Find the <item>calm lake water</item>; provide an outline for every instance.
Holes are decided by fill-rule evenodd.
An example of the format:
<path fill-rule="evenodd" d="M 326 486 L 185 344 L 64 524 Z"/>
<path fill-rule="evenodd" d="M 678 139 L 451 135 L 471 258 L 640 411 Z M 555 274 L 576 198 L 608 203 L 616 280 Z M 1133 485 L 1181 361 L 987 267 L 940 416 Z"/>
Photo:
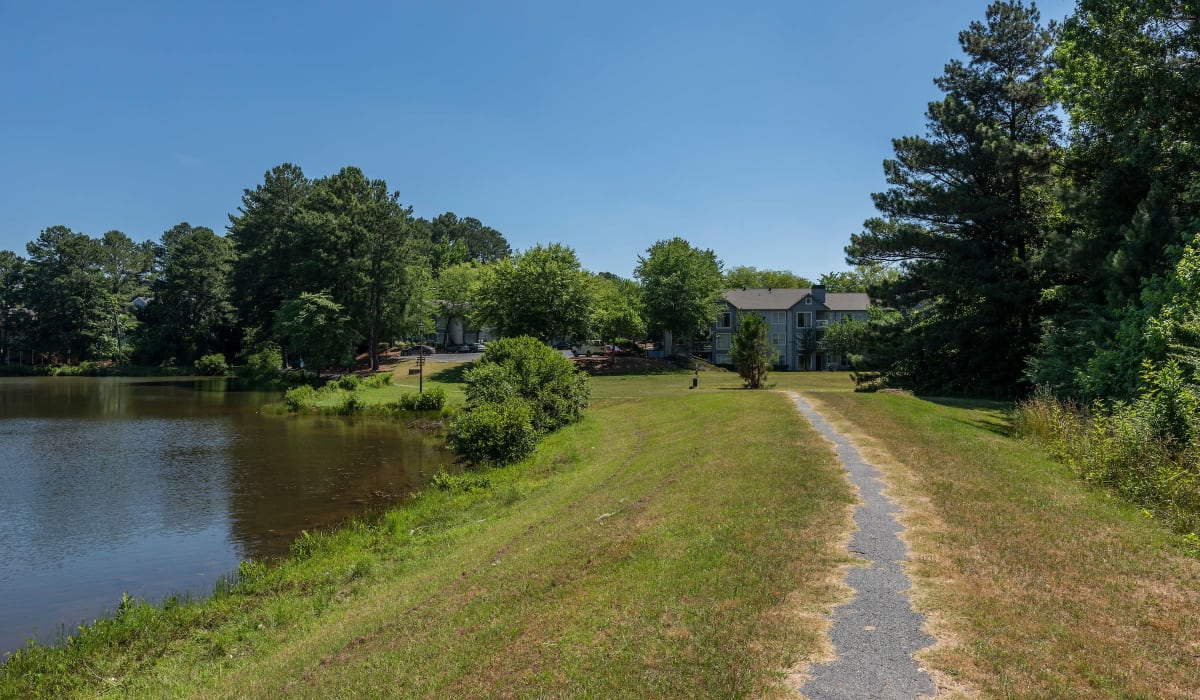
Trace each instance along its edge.
<path fill-rule="evenodd" d="M 0 660 L 32 637 L 44 642 L 114 609 L 123 592 L 155 603 L 174 593 L 210 594 L 217 578 L 235 569 L 240 560 L 281 556 L 301 530 L 325 527 L 402 498 L 452 459 L 439 439 L 385 420 L 261 415 L 256 408 L 278 395 L 221 391 L 222 382 L 104 378 L 0 378 Z"/>

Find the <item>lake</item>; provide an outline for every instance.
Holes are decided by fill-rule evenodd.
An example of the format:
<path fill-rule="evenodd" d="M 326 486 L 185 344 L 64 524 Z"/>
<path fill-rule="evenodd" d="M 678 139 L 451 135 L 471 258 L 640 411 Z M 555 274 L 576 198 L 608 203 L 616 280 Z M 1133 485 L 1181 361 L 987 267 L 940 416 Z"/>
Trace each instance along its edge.
<path fill-rule="evenodd" d="M 123 592 L 155 603 L 174 593 L 209 594 L 219 576 L 233 571 L 241 560 L 281 556 L 301 530 L 327 527 L 404 498 L 452 459 L 441 439 L 384 419 L 265 415 L 256 409 L 279 394 L 224 391 L 224 380 L 97 378 L 0 378 L 0 602 L 0 659 L 32 638 L 46 642 L 114 609 Z"/>

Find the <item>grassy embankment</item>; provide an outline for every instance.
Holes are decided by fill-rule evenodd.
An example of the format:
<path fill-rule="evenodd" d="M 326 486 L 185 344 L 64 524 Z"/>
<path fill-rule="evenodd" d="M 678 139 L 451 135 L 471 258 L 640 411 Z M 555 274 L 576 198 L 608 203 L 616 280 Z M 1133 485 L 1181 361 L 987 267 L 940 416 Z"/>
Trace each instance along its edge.
<path fill-rule="evenodd" d="M 332 537 L 300 540 L 296 560 L 268 572 L 253 566 L 237 592 L 162 612 L 138 605 L 72 648 L 34 653 L 9 664 L 0 695 L 109 695 L 496 696 L 692 697 L 781 695 L 785 670 L 825 651 L 820 616 L 843 591 L 834 583 L 846 526 L 847 488 L 820 442 L 778 394 L 727 391 L 735 377 L 705 373 L 698 391 L 685 390 L 689 375 L 597 378 L 595 404 L 586 420 L 545 441 L 534 459 L 512 468 L 452 478 L 452 488 Z M 884 470 L 905 508 L 915 601 L 940 643 L 920 656 L 946 690 L 985 697 L 1200 697 L 1200 564 L 1181 539 L 1138 510 L 1080 481 L 1032 445 L 1009 437 L 1006 405 L 930 400 L 892 394 L 853 394 L 844 374 L 775 374 L 780 389 L 802 390 Z"/>
<path fill-rule="evenodd" d="M 584 420 L 548 438 L 530 461 L 509 468 L 456 476 L 415 503 L 332 535 L 301 538 L 293 548 L 294 559 L 278 567 L 243 566 L 243 580 L 205 602 L 153 607 L 133 604 L 62 649 L 35 650 L 10 659 L 0 680 L 0 696 L 368 697 L 372 696 L 465 697 L 491 696 L 726 697 L 781 695 L 790 668 L 825 651 L 822 614 L 844 590 L 836 583 L 851 494 L 830 453 L 779 394 L 730 391 L 733 375 L 705 375 L 700 390 L 691 391 L 689 374 L 596 379 L 593 406 Z"/>
<path fill-rule="evenodd" d="M 916 606 L 931 616 L 930 629 L 942 642 L 919 658 L 938 673 L 943 684 L 985 697 L 1061 697 L 1200 698 L 1200 563 L 1183 538 L 1171 534 L 1165 525 L 1101 489 L 1080 482 L 1069 469 L 1052 461 L 1031 443 L 1009 438 L 1008 405 L 923 399 L 897 394 L 850 394 L 841 376 L 771 375 L 781 387 L 803 390 L 888 473 L 893 495 L 906 505 Z"/>

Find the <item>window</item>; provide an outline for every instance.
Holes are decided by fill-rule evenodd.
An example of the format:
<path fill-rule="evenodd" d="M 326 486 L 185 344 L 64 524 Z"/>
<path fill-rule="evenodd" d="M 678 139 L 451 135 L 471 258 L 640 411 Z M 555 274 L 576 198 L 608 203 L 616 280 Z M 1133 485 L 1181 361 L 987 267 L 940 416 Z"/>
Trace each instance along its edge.
<path fill-rule="evenodd" d="M 803 302 L 806 305 L 810 305 L 814 302 L 812 302 L 812 298 L 813 297 L 809 296 L 805 298 Z"/>
<path fill-rule="evenodd" d="M 731 328 L 731 314 L 728 310 L 720 313 L 718 317 L 717 326 L 719 328 Z"/>
<path fill-rule="evenodd" d="M 770 335 L 770 341 L 773 346 L 779 348 L 783 347 L 785 334 L 780 332 L 772 332 Z"/>
<path fill-rule="evenodd" d="M 724 350 L 729 350 L 731 337 L 729 334 L 716 334 L 715 339 L 715 350 L 719 351 Z"/>
<path fill-rule="evenodd" d="M 784 325 L 786 322 L 786 312 L 780 311 L 767 312 L 766 316 L 769 323 L 773 325 Z"/>
<path fill-rule="evenodd" d="M 808 328 L 812 326 L 811 312 L 797 312 L 796 324 L 798 328 Z"/>

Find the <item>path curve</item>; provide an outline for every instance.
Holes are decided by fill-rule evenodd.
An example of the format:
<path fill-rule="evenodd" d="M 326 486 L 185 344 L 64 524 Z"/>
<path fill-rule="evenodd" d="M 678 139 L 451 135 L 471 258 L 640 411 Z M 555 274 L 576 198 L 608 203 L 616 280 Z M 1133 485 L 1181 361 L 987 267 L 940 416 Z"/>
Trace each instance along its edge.
<path fill-rule="evenodd" d="M 836 660 L 809 668 L 810 679 L 799 689 L 810 700 L 857 699 L 905 699 L 936 696 L 936 687 L 931 677 L 919 667 L 913 657 L 914 652 L 932 645 L 935 640 L 921 630 L 925 617 L 913 611 L 907 592 L 911 584 L 901 565 L 907 558 L 907 548 L 897 535 L 903 529 L 891 515 L 900 509 L 882 493 L 883 484 L 876 468 L 865 461 L 846 436 L 840 433 L 806 400 L 794 392 L 785 392 L 815 429 L 835 445 L 836 452 L 851 481 L 859 490 L 861 503 L 855 507 L 853 516 L 857 527 L 849 545 L 850 552 L 868 562 L 867 568 L 849 568 L 845 581 L 854 591 L 853 600 L 834 609 L 831 638 L 835 647 Z"/>

